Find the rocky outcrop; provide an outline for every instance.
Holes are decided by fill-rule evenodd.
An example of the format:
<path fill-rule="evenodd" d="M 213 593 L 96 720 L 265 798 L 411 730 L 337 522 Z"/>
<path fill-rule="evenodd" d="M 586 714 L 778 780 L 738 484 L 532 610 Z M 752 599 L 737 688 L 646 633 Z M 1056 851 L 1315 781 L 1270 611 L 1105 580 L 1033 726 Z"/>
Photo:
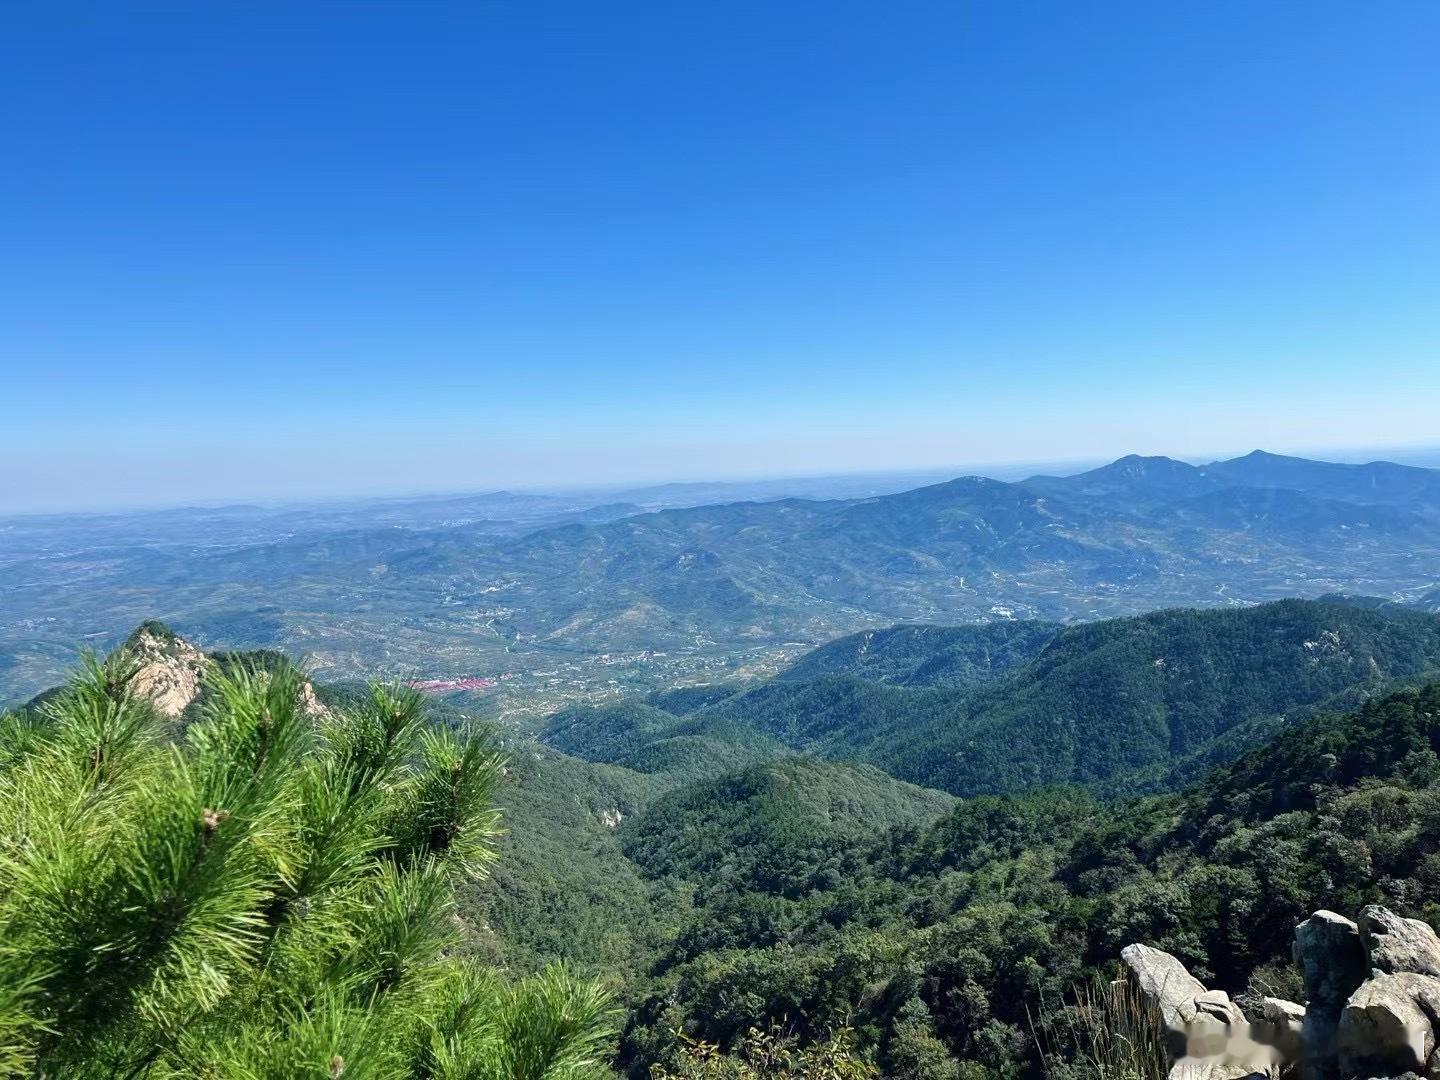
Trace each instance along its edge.
<path fill-rule="evenodd" d="M 1336 1041 L 1339 1070 L 1344 1076 L 1393 1076 L 1408 1071 L 1432 1075 L 1436 1065 L 1436 1024 L 1440 1017 L 1440 979 L 1418 973 L 1378 974 L 1363 984 L 1351 997 L 1342 1011 Z"/>
<path fill-rule="evenodd" d="M 1358 923 L 1373 972 L 1394 974 L 1409 973 L 1440 977 L 1440 939 L 1428 924 L 1418 920 L 1403 918 L 1378 905 L 1369 905 L 1361 911 Z"/>
<path fill-rule="evenodd" d="M 205 679 L 214 664 L 200 649 L 178 637 L 158 624 L 145 624 L 136 630 L 121 648 L 137 667 L 130 681 L 130 690 L 136 696 L 148 701 L 157 712 L 168 719 L 178 719 L 199 694 Z"/>
<path fill-rule="evenodd" d="M 1235 1080 L 1267 1072 L 1277 1061 L 1274 1049 L 1255 1040 L 1244 1014 L 1224 990 L 1207 990 L 1173 954 L 1136 943 L 1122 950 L 1122 957 L 1144 999 L 1157 1011 L 1167 1031 L 1174 1060 L 1169 1080 Z"/>
<path fill-rule="evenodd" d="M 1296 927 L 1292 955 L 1304 978 L 1308 1001 L 1300 1038 L 1300 1053 L 1310 1080 L 1336 1080 L 1337 1034 L 1341 1011 L 1349 997 L 1360 985 L 1368 972 L 1368 963 L 1357 923 L 1333 912 L 1321 909 Z"/>
<path fill-rule="evenodd" d="M 1321 909 L 1296 927 L 1292 953 L 1295 965 L 1302 973 L 1312 1012 L 1316 1005 L 1341 1007 L 1368 974 L 1368 962 L 1358 925 L 1354 922 L 1333 912 Z"/>
<path fill-rule="evenodd" d="M 1296 927 L 1292 958 L 1305 979 L 1306 1005 L 1266 996 L 1254 1017 L 1247 1017 L 1223 990 L 1206 990 L 1173 955 L 1142 945 L 1130 945 L 1121 954 L 1144 998 L 1155 1008 L 1170 1032 L 1184 1037 L 1175 1048 L 1170 1080 L 1234 1080 L 1248 1074 L 1295 1077 L 1301 1080 L 1346 1080 L 1410 1075 L 1419 1080 L 1440 1080 L 1440 937 L 1424 922 L 1400 917 L 1382 906 L 1364 908 L 1357 923 L 1331 911 L 1318 911 Z"/>
<path fill-rule="evenodd" d="M 1196 999 L 1207 991 L 1204 985 L 1192 976 L 1181 961 L 1169 953 L 1141 944 L 1133 944 L 1122 950 L 1121 959 L 1129 968 L 1142 994 L 1160 1013 L 1164 1024 L 1172 1031 L 1183 1033 L 1197 1013 Z"/>
<path fill-rule="evenodd" d="M 199 648 L 158 623 L 146 623 L 137 629 L 119 649 L 134 669 L 129 684 L 131 693 L 148 702 L 161 715 L 170 720 L 178 720 L 199 696 L 207 679 L 215 671 L 216 663 Z M 313 720 L 322 720 L 330 716 L 330 710 L 318 697 L 313 684 L 307 679 L 302 681 L 297 696 L 297 704 L 304 715 Z"/>
<path fill-rule="evenodd" d="M 329 707 L 319 700 L 312 682 L 306 679 L 301 684 L 298 694 L 298 703 L 300 710 L 304 715 L 313 720 L 322 720 L 328 718 L 332 715 Z"/>

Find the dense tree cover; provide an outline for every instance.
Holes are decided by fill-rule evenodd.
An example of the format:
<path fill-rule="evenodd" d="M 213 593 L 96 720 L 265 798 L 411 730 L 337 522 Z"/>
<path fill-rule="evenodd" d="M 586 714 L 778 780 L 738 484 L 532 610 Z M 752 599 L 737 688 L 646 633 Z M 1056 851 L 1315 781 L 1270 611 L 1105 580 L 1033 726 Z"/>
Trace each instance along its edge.
<path fill-rule="evenodd" d="M 747 762 L 780 746 L 842 760 L 866 761 L 906 780 L 967 795 L 1072 783 L 1121 791 L 1171 787 L 1320 709 L 1353 705 L 1396 684 L 1440 672 L 1440 620 L 1424 613 L 1340 602 L 1282 601 L 1250 608 L 1166 611 L 1069 627 L 1052 634 L 1044 625 L 968 628 L 960 636 L 930 628 L 908 628 L 845 639 L 802 661 L 789 675 L 678 716 L 653 703 L 570 710 L 551 719 L 541 738 L 570 753 L 619 764 L 644 764 L 647 749 L 678 738 L 724 740 Z M 1009 673 L 980 680 L 943 674 L 987 658 Z"/>
<path fill-rule="evenodd" d="M 992 622 L 965 626 L 903 625 L 849 635 L 815 649 L 798 660 L 778 677 L 785 681 L 804 681 L 828 675 L 850 675 L 870 681 L 909 686 L 945 686 L 961 690 L 993 681 L 1035 658 L 1063 629 L 1061 624 L 1021 620 Z"/>
<path fill-rule="evenodd" d="M 744 689 L 743 683 L 721 683 L 701 685 L 676 687 L 653 692 L 647 698 L 647 702 L 673 715 L 682 716 L 730 697 Z"/>
<path fill-rule="evenodd" d="M 179 734 L 133 686 L 137 670 L 123 651 L 104 664 L 92 662 L 69 687 L 0 723 L 0 1073 L 65 1077 L 412 1078 L 578 1077 L 601 1074 L 609 1010 L 603 993 L 553 970 L 515 982 L 457 956 L 456 884 L 483 872 L 493 862 L 498 819 L 492 803 L 503 765 L 486 740 L 428 724 L 415 693 L 377 689 L 353 709 L 310 708 L 305 680 L 289 665 L 227 658 L 210 670 L 208 687 Z"/>
<path fill-rule="evenodd" d="M 775 785 L 754 770 L 674 794 L 623 828 L 627 851 L 650 877 L 690 884 L 693 905 L 670 946 L 651 970 L 652 987 L 631 1016 L 622 1056 L 637 1077 L 651 1064 L 683 1061 L 684 1037 L 734 1046 L 752 1029 L 780 1022 L 803 1040 L 824 1038 L 850 1024 L 888 1076 L 937 1077 L 1026 1074 L 1040 1070 L 1039 1044 L 1064 1057 L 1076 1032 L 1062 1004 L 1133 940 L 1173 950 L 1206 982 L 1232 991 L 1295 989 L 1287 958 L 1294 924 L 1319 906 L 1351 911 L 1374 901 L 1440 924 L 1440 686 L 1383 697 L 1352 714 L 1323 716 L 1293 729 L 1181 793 L 1106 805 L 1079 791 L 1060 789 L 967 799 L 929 825 L 897 823 L 882 834 L 823 827 L 826 782 Z"/>
<path fill-rule="evenodd" d="M 866 755 L 901 776 L 959 793 L 1012 790 L 1056 783 L 1095 783 L 1199 752 L 1245 721 L 1311 711 L 1358 687 L 1379 688 L 1389 677 L 1422 675 L 1440 668 L 1440 619 L 1404 611 L 1384 612 L 1306 601 L 1283 601 L 1254 608 L 1199 611 L 1182 609 L 1071 627 L 1012 679 L 981 691 L 968 703 L 962 727 L 951 735 L 940 723 L 887 740 Z"/>
<path fill-rule="evenodd" d="M 878 1074 L 872 1062 L 855 1048 L 854 1032 L 845 1028 L 826 1039 L 803 1046 L 776 1025 L 766 1031 L 751 1029 L 729 1053 L 716 1044 L 684 1037 L 678 1061 L 671 1069 L 660 1065 L 652 1073 L 652 1080 L 869 1080 Z"/>
<path fill-rule="evenodd" d="M 929 822 L 954 801 L 945 794 L 904 784 L 871 767 L 851 768 L 799 758 L 753 767 L 706 782 L 688 785 L 659 800 L 624 833 L 625 854 L 651 877 L 683 876 L 701 882 L 701 895 L 725 891 L 730 880 L 761 885 L 768 894 L 793 897 L 809 894 L 822 884 L 842 882 L 850 869 L 843 861 L 854 854 L 857 844 L 891 827 Z"/>
<path fill-rule="evenodd" d="M 717 718 L 707 706 L 687 713 L 672 713 L 654 703 L 668 699 L 659 695 L 649 702 L 626 701 L 604 706 L 578 706 L 555 713 L 545 723 L 543 741 L 566 754 L 647 773 L 665 773 L 684 778 L 700 778 L 752 763 L 760 763 L 791 752 L 779 739 L 759 733 L 748 723 Z"/>
<path fill-rule="evenodd" d="M 1372 901 L 1440 921 L 1440 687 L 1376 697 L 1354 712 L 1290 720 L 1275 736 L 1178 792 L 1109 802 L 1075 786 L 956 798 L 907 784 L 873 767 L 794 757 L 780 740 L 745 748 L 730 709 L 751 696 L 777 703 L 817 685 L 838 700 L 902 701 L 949 691 L 834 674 L 759 688 L 658 695 L 589 730 L 580 711 L 551 726 L 595 754 L 654 763 L 650 772 L 568 757 L 515 736 L 505 746 L 509 772 L 441 706 L 424 726 L 413 695 L 318 689 L 331 714 L 307 721 L 294 707 L 304 683 L 280 657 L 222 656 L 206 690 L 177 724 L 164 724 L 127 694 L 118 661 L 5 725 L 0 761 L 0 1044 L 72 1076 L 102 1047 L 93 1075 L 138 1060 L 138 1075 L 293 1076 L 343 1057 L 346 1075 L 530 1076 L 534 1059 L 475 1057 L 559 1039 L 581 1062 L 595 1058 L 599 997 L 546 967 L 556 957 L 607 980 L 630 1011 L 613 1061 L 630 1076 L 753 1077 L 761 1061 L 788 1062 L 780 1076 L 1027 1077 L 1077 1051 L 1067 1000 L 1136 939 L 1174 951 L 1208 982 L 1231 991 L 1287 989 L 1292 924 L 1318 906 L 1350 911 Z M 1327 689 L 1327 667 L 1344 672 L 1426 661 L 1425 624 L 1351 606 L 1304 604 L 1213 614 L 1196 628 L 1190 612 L 1066 631 L 1009 676 L 975 692 L 987 695 L 1050 664 L 1057 686 L 1086 700 L 1152 685 L 1134 670 L 1156 645 L 1199 649 L 1178 665 L 1192 700 L 1159 698 L 1178 727 L 1203 732 L 1226 703 L 1273 702 L 1286 692 L 1226 663 L 1225 648 L 1253 648 L 1273 678 L 1289 672 L 1306 694 Z M 416 793 L 440 792 L 465 754 L 478 754 L 472 823 L 438 844 L 454 821 Z M 1374 693 L 1384 680 L 1373 672 L 1327 700 Z M 1153 715 L 1121 697 L 1116 714 L 1138 723 Z M 776 711 L 776 730 L 801 731 L 810 720 Z M 126 874 L 163 850 L 163 874 Z M 1037 690 L 1009 715 L 1035 716 L 1043 699 Z M 499 838 L 490 804 L 505 807 L 510 832 Z M 84 926 L 81 948 L 46 948 Z M 209 920 L 238 912 L 239 922 L 216 934 Z M 215 964 L 194 959 L 234 935 Z M 420 879 L 434 884 L 434 908 L 422 906 Z M 824 1071 L 827 1052 L 853 1072 Z M 876 706 L 871 734 L 884 733 L 884 709 Z M 631 717 L 652 726 L 631 742 Z"/>
<path fill-rule="evenodd" d="M 546 743 L 570 755 L 612 764 L 622 761 L 635 752 L 673 735 L 679 714 L 645 702 L 630 700 L 603 706 L 578 706 L 558 712 L 546 722 Z"/>
<path fill-rule="evenodd" d="M 661 778 L 571 758 L 518 739 L 506 747 L 507 775 L 495 798 L 503 813 L 505 832 L 498 842 L 499 856 L 483 880 L 465 884 L 461 893 L 471 948 L 491 962 L 521 972 L 538 971 L 558 959 L 577 972 L 614 978 L 615 989 L 623 993 L 643 969 L 636 960 L 655 954 L 675 927 L 676 913 L 684 907 L 674 888 L 648 879 L 623 854 L 619 827 L 673 785 Z"/>

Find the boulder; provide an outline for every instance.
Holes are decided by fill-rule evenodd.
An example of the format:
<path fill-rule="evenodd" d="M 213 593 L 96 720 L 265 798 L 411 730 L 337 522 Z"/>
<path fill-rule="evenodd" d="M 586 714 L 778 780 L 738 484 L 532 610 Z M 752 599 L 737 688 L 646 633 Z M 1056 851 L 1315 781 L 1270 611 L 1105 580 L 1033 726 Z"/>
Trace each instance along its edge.
<path fill-rule="evenodd" d="M 1375 972 L 1392 974 L 1411 973 L 1440 977 L 1440 939 L 1428 924 L 1419 920 L 1402 918 L 1380 905 L 1369 905 L 1360 912 L 1359 927 L 1368 952 L 1371 969 Z"/>
<path fill-rule="evenodd" d="M 1336 1049 L 1342 1074 L 1362 1077 L 1392 1075 L 1407 1071 L 1424 1072 L 1436 1047 L 1435 1021 L 1440 1017 L 1440 978 L 1409 972 L 1396 974 L 1379 974 L 1370 979 L 1353 994 L 1343 1009 L 1336 1037 Z"/>
<path fill-rule="evenodd" d="M 1224 990 L 1207 990 L 1197 995 L 1194 999 L 1197 1015 L 1212 1018 L 1227 1027 L 1237 1027 L 1246 1024 L 1246 1018 L 1240 1009 Z"/>
<path fill-rule="evenodd" d="M 1295 964 L 1303 974 L 1309 1000 L 1302 1026 L 1300 1056 L 1305 1061 L 1308 1080 L 1343 1080 L 1336 1070 L 1336 1037 L 1341 1009 L 1367 975 L 1368 962 L 1357 924 L 1333 912 L 1320 910 L 1296 927 L 1293 951 Z"/>
<path fill-rule="evenodd" d="M 1266 996 L 1262 1001 L 1262 1014 L 1264 1019 L 1278 1029 L 1298 1032 L 1303 1022 L 1306 1010 L 1304 1006 L 1287 1000 Z"/>
<path fill-rule="evenodd" d="M 1141 944 L 1132 944 L 1122 950 L 1121 958 L 1133 974 L 1143 996 L 1158 1009 L 1166 1026 L 1174 1032 L 1183 1032 L 1197 1013 L 1196 999 L 1207 992 L 1205 986 L 1191 975 L 1182 962 L 1169 953 Z"/>
<path fill-rule="evenodd" d="M 1342 1007 L 1367 976 L 1368 962 L 1357 923 L 1332 912 L 1321 909 L 1296 927 L 1293 951 L 1295 965 L 1302 971 L 1312 1010 L 1317 1006 Z"/>
<path fill-rule="evenodd" d="M 1284 1061 L 1292 1062 L 1298 1060 L 1300 1053 L 1300 1043 L 1306 1011 L 1304 1006 L 1279 998 L 1265 997 L 1262 1002 L 1262 1019 L 1257 1027 L 1268 1043 L 1274 1047 Z"/>
<path fill-rule="evenodd" d="M 1415 1080 L 1440 1080 L 1440 937 L 1427 923 L 1400 917 L 1382 906 L 1370 906 L 1361 911 L 1358 923 L 1329 911 L 1318 911 L 1296 927 L 1293 955 L 1306 983 L 1307 1005 L 1266 996 L 1253 1026 L 1225 992 L 1206 990 L 1173 955 L 1142 945 L 1131 945 L 1121 953 L 1145 998 L 1160 1012 L 1169 1031 L 1174 1064 L 1169 1080 L 1239 1080 L 1243 1077 L 1298 1074 L 1306 1080 L 1360 1080 L 1378 1077 L 1409 1077 Z"/>

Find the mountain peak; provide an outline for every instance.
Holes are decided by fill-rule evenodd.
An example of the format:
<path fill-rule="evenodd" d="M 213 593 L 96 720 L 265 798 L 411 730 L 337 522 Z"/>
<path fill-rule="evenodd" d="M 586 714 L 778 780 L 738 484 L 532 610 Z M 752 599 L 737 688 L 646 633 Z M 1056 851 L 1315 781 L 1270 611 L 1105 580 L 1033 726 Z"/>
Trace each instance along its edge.
<path fill-rule="evenodd" d="M 163 716 L 172 720 L 179 718 L 199 694 L 203 683 L 213 667 L 213 662 L 200 649 L 176 635 L 161 622 L 145 622 L 133 632 L 121 648 L 136 668 L 131 680 L 131 690 L 138 697 L 146 700 Z"/>
<path fill-rule="evenodd" d="M 1308 462 L 1308 459 L 1278 454 L 1258 448 L 1244 455 L 1218 461 L 1211 464 L 1237 464 L 1246 463 L 1255 465 L 1287 462 Z"/>
<path fill-rule="evenodd" d="M 1091 474 L 1110 473 L 1122 473 L 1128 475 L 1146 475 L 1186 473 L 1194 472 L 1194 467 L 1184 462 L 1162 455 L 1141 455 L 1132 453 L 1119 458 L 1107 465 L 1091 470 Z"/>
<path fill-rule="evenodd" d="M 1034 477 L 1025 483 L 1035 487 L 1088 497 L 1146 489 L 1158 494 L 1188 493 L 1202 489 L 1207 485 L 1200 470 L 1189 464 L 1169 457 L 1129 454 L 1105 465 L 1067 477 Z"/>
<path fill-rule="evenodd" d="M 130 678 L 130 690 L 136 697 L 148 702 L 160 715 L 172 721 L 181 719 L 200 696 L 205 685 L 221 667 L 220 660 L 176 633 L 163 623 L 152 620 L 139 625 L 117 649 L 134 671 Z M 329 716 L 329 710 L 318 698 L 313 683 L 307 678 L 302 678 L 298 690 L 298 703 L 302 712 L 313 718 Z M 256 658 L 264 654 L 240 653 L 232 656 Z"/>

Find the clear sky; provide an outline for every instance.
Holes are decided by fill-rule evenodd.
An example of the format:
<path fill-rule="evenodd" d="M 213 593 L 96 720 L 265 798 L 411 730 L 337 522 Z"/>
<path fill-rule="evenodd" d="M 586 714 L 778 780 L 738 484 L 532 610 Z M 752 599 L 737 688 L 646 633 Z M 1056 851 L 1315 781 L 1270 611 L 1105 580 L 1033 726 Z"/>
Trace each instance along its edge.
<path fill-rule="evenodd" d="M 52 2 L 9 6 L 0 38 L 0 402 L 0 508 L 34 509 L 259 497 L 820 472 L 1004 461 L 1440 443 L 1440 5 L 1428 0 L 1261 2 L 609 2 Z"/>

